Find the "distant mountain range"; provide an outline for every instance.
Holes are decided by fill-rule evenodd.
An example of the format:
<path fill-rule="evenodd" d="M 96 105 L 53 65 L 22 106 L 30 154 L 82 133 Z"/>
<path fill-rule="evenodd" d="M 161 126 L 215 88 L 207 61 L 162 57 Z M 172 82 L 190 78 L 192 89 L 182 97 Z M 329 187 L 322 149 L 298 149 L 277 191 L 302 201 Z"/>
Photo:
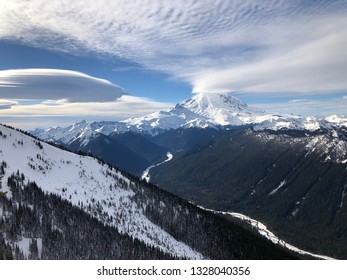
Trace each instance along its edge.
<path fill-rule="evenodd" d="M 294 115 L 289 115 L 269 114 L 262 110 L 247 105 L 237 98 L 229 95 L 215 94 L 198 94 L 193 97 L 177 105 L 168 111 L 160 111 L 143 117 L 128 119 L 123 121 L 113 122 L 96 122 L 88 123 L 84 121 L 64 128 L 60 127 L 52 127 L 48 129 L 37 129 L 30 132 L 33 134 L 45 140 L 67 145 L 77 140 L 81 147 L 87 144 L 90 139 L 101 133 L 108 136 L 114 134 L 120 134 L 126 132 L 133 132 L 145 135 L 155 136 L 169 130 L 173 130 L 181 128 L 220 128 L 247 125 L 251 125 L 257 130 L 272 129 L 270 130 L 295 129 L 313 131 L 324 129 L 331 129 L 338 128 L 343 126 L 347 127 L 347 118 L 341 118 L 334 115 L 325 118 L 311 117 L 305 117 Z"/>
<path fill-rule="evenodd" d="M 38 129 L 32 132 L 39 138 L 59 144 L 74 150 L 91 153 L 110 163 L 139 176 L 146 170 L 144 177 L 162 188 L 204 207 L 220 211 L 243 213 L 264 223 L 281 238 L 299 247 L 315 253 L 341 258 L 347 258 L 347 226 L 344 221 L 347 214 L 347 119 L 338 116 L 320 117 L 306 117 L 294 115 L 270 114 L 259 109 L 248 106 L 234 96 L 215 94 L 200 94 L 177 105 L 169 111 L 157 112 L 143 117 L 116 122 L 81 122 L 65 128 L 57 127 L 46 129 Z M 166 161 L 167 151 L 172 155 L 171 161 Z"/>
<path fill-rule="evenodd" d="M 252 127 L 253 131 L 275 130 L 273 131 L 296 130 L 312 132 L 327 131 L 337 134 L 347 126 L 347 119 L 333 116 L 323 118 L 288 115 L 269 114 L 259 109 L 248 106 L 237 98 L 229 95 L 213 94 L 199 94 L 177 105 L 169 111 L 160 111 L 143 117 L 114 122 L 94 122 L 88 123 L 84 121 L 65 127 L 53 127 L 46 129 L 36 129 L 30 132 L 39 138 L 68 148 L 75 151 L 80 151 L 93 154 L 118 167 L 138 175 L 149 166 L 164 159 L 167 151 L 176 150 L 180 148 L 177 132 L 192 129 L 203 129 L 203 132 L 196 132 L 201 137 L 190 141 L 192 145 L 198 143 L 226 130 L 244 127 Z M 174 138 L 176 143 L 169 144 Z"/>

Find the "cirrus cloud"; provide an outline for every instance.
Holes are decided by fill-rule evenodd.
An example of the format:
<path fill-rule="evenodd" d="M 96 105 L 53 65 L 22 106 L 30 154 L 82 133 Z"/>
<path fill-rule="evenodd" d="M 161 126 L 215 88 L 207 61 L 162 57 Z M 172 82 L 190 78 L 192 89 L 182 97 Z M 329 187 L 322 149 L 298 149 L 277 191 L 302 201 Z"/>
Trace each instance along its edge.
<path fill-rule="evenodd" d="M 307 43 L 287 53 L 269 57 L 260 61 L 226 68 L 199 72 L 192 77 L 194 86 L 193 92 L 220 92 L 241 91 L 251 93 L 266 93 L 266 95 L 276 95 L 279 93 L 286 94 L 301 93 L 317 95 L 347 90 L 347 80 L 345 78 L 347 71 L 347 55 L 345 49 L 347 42 L 347 30 L 342 30 L 313 42 Z"/>
<path fill-rule="evenodd" d="M 267 103 L 253 103 L 252 105 L 263 109 L 269 112 L 276 113 L 282 113 L 302 115 L 309 116 L 317 115 L 322 116 L 336 115 L 343 116 L 347 117 L 347 98 L 343 97 L 338 98 L 325 98 L 321 100 L 313 99 L 296 99 L 285 102 Z"/>
<path fill-rule="evenodd" d="M 225 1 L 206 0 L 202 1 L 182 0 L 165 1 L 155 0 L 76 1 L 14 0 L 5 0 L 0 2 L 0 38 L 20 41 L 25 44 L 81 55 L 81 50 L 110 55 L 133 61 L 142 65 L 146 68 L 167 72 L 174 78 L 183 80 L 191 84 L 194 92 L 222 92 L 235 91 L 268 94 L 289 92 L 293 95 L 305 92 L 311 92 L 316 94 L 339 90 L 343 91 L 347 90 L 347 82 L 341 73 L 346 70 L 347 54 L 344 50 L 347 36 L 345 29 L 346 24 L 347 1 L 276 0 L 256 1 L 247 0 Z"/>

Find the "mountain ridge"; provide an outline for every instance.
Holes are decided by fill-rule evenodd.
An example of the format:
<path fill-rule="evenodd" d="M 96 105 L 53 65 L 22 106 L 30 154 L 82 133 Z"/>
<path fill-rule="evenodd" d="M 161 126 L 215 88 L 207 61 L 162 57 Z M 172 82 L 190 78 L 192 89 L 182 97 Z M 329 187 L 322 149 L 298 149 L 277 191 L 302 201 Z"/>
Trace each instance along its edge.
<path fill-rule="evenodd" d="M 230 130 L 223 133 L 210 140 L 195 146 L 188 150 L 175 153 L 172 160 L 150 170 L 150 179 L 154 184 L 190 201 L 207 208 L 222 211 L 243 213 L 265 224 L 282 239 L 300 248 L 316 253 L 345 259 L 347 244 L 345 220 L 347 209 L 346 197 L 347 167 L 347 142 L 343 135 L 338 136 L 333 133 L 322 132 L 274 131 L 255 131 L 250 128 L 240 130 Z"/>
<path fill-rule="evenodd" d="M 60 127 L 53 127 L 46 129 L 38 129 L 31 131 L 32 134 L 44 140 L 50 141 L 67 145 L 74 139 L 79 139 L 81 147 L 96 135 L 92 133 L 101 133 L 106 135 L 115 134 L 121 134 L 129 131 L 140 134 L 154 136 L 169 130 L 174 130 L 180 128 L 213 128 L 218 129 L 230 126 L 252 125 L 255 130 L 279 130 L 292 129 L 314 131 L 325 129 L 333 130 L 334 128 L 347 127 L 347 118 L 339 117 L 335 115 L 324 117 L 305 117 L 296 115 L 282 114 L 271 114 L 257 108 L 249 106 L 236 97 L 230 95 L 216 94 L 197 94 L 191 98 L 180 103 L 167 111 L 160 111 L 141 117 L 128 119 L 122 121 L 94 122 L 88 123 L 84 121 L 79 122 L 64 128 Z"/>
<path fill-rule="evenodd" d="M 220 259 L 298 258 L 293 255 L 242 228 L 208 212 L 204 211 L 184 200 L 108 165 L 92 157 L 80 155 L 60 149 L 17 130 L 0 125 L 0 190 L 7 195 L 0 198 L 0 254 L 4 243 L 6 251 L 11 246 L 14 257 L 19 258 L 85 258 L 106 258 L 110 256 L 151 258 L 150 253 L 156 258 Z M 98 240 L 106 234 L 114 249 L 120 246 L 137 246 L 128 248 L 135 253 L 127 254 L 127 247 L 113 254 L 109 250 L 108 244 Z M 96 233 L 85 223 L 88 219 L 102 235 L 91 238 L 85 235 L 88 231 L 93 237 Z M 128 243 L 123 244 L 111 237 L 115 229 L 117 236 Z M 86 247 L 79 238 L 79 233 L 85 242 L 94 242 Z M 82 250 L 72 249 L 68 246 L 82 246 Z M 107 254 L 103 255 L 102 248 L 108 248 Z M 73 240 L 69 243 L 69 235 Z"/>
<path fill-rule="evenodd" d="M 113 185 L 118 182 L 118 185 L 131 184 L 130 180 L 124 176 L 116 169 L 103 164 L 99 164 L 97 160 L 89 157 L 80 156 L 70 152 L 61 151 L 57 148 L 33 139 L 29 137 L 23 137 L 20 132 L 5 127 L 1 127 L 2 134 L 1 159 L 6 161 L 7 171 L 3 178 L 5 182 L 10 175 L 17 170 L 24 173 L 27 179 L 31 181 L 44 181 L 45 191 L 51 192 L 63 196 L 75 205 L 81 205 L 85 211 L 91 203 L 92 211 L 96 211 L 95 214 L 102 222 L 110 223 L 106 217 L 114 215 L 114 212 L 121 211 L 123 207 L 130 210 L 129 214 L 122 213 L 123 219 L 111 222 L 122 234 L 126 229 L 133 237 L 141 240 L 145 240 L 148 244 L 154 245 L 167 251 L 172 246 L 180 246 L 179 243 L 171 243 L 170 238 L 164 234 L 162 240 L 158 244 L 152 243 L 161 234 L 159 228 L 142 215 L 139 212 L 133 204 L 130 199 L 135 193 L 130 189 L 114 188 Z M 193 251 L 188 247 L 182 244 L 184 249 L 181 253 L 185 250 L 194 257 L 201 258 L 200 254 Z M 137 227 L 149 229 L 146 234 L 142 236 L 141 231 L 136 230 Z M 5 185 L 3 190 L 8 192 L 8 197 L 11 197 L 11 191 Z M 101 204 L 102 212 L 98 211 Z M 113 202 L 116 198 L 119 202 Z M 108 214 L 104 218 L 104 212 Z M 180 249 L 176 252 L 179 253 Z"/>

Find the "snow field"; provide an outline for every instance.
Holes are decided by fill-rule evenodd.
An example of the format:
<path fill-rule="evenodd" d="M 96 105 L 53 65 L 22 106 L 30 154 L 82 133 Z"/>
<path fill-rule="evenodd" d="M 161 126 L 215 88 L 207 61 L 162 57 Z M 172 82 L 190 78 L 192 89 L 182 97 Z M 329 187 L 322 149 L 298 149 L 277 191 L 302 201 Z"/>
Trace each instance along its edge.
<path fill-rule="evenodd" d="M 7 165 L 3 182 L 7 182 L 7 178 L 18 170 L 25 175 L 26 180 L 35 181 L 40 188 L 49 193 L 53 193 L 61 196 L 75 205 L 82 208 L 103 222 L 115 227 L 122 233 L 127 234 L 148 244 L 159 248 L 164 251 L 180 257 L 185 257 L 195 259 L 200 259 L 204 257 L 182 242 L 176 240 L 169 234 L 153 223 L 143 214 L 143 210 L 133 200 L 134 192 L 132 188 L 136 186 L 115 169 L 100 163 L 96 159 L 71 153 L 41 142 L 12 129 L 0 126 L 0 130 L 6 138 L 0 136 L 0 162 L 5 161 Z M 3 192 L 10 190 L 3 183 Z"/>

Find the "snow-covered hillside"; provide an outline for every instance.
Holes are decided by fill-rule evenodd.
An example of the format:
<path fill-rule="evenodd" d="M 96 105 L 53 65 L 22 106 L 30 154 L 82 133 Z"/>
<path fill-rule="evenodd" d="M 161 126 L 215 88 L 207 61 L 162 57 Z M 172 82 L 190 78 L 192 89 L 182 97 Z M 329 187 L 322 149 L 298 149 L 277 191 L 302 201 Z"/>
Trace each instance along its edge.
<path fill-rule="evenodd" d="M 47 129 L 37 129 L 32 132 L 34 135 L 42 139 L 67 145 L 73 141 L 78 140 L 82 146 L 99 133 L 107 135 L 114 133 L 123 133 L 129 131 L 150 135 L 156 135 L 168 130 L 182 128 L 193 128 L 191 127 L 205 128 L 209 127 L 216 128 L 227 126 L 253 125 L 255 130 L 263 130 L 268 129 L 273 130 L 288 129 L 314 131 L 322 129 L 332 129 L 347 125 L 347 118 L 343 118 L 336 116 L 332 116 L 323 118 L 292 115 L 271 114 L 257 108 L 251 107 L 246 104 L 239 99 L 230 95 L 201 93 L 193 96 L 192 98 L 178 104 L 170 110 L 156 112 L 142 117 L 134 118 L 116 122 L 97 122 L 87 123 L 83 121 L 64 128 L 60 127 L 54 127 Z"/>
<path fill-rule="evenodd" d="M 7 179 L 12 173 L 24 174 L 27 181 L 35 181 L 40 188 L 46 192 L 56 194 L 78 206 L 104 223 L 115 227 L 121 232 L 143 241 L 147 244 L 152 245 L 164 251 L 180 257 L 199 259 L 204 257 L 182 242 L 178 241 L 158 226 L 150 221 L 143 213 L 146 206 L 139 208 L 134 198 L 134 190 L 137 186 L 117 170 L 106 165 L 93 158 L 74 154 L 57 148 L 39 141 L 20 132 L 0 125 L 0 159 L 5 173 L 2 181 L 7 183 Z M 11 197 L 10 191 L 4 183 L 1 191 L 8 191 L 7 196 Z M 122 217 L 118 219 L 110 219 L 110 217 Z"/>
<path fill-rule="evenodd" d="M 97 122 L 87 123 L 86 121 L 82 121 L 66 127 L 54 126 L 50 128 L 46 129 L 42 129 L 38 128 L 32 131 L 31 133 L 39 138 L 44 140 L 62 144 L 68 144 L 73 142 L 79 139 L 82 145 L 88 142 L 91 138 L 95 138 L 99 134 L 109 135 L 118 127 L 122 126 L 122 123 L 112 122 Z M 126 131 L 125 127 L 122 131 Z"/>
<path fill-rule="evenodd" d="M 290 146 L 294 149 L 296 147 L 301 147 L 306 153 L 305 158 L 310 154 L 314 154 L 320 157 L 323 162 L 329 162 L 340 163 L 344 164 L 347 163 L 347 142 L 342 136 L 340 137 L 335 130 L 331 130 L 329 134 L 308 135 L 308 134 L 304 137 L 293 137 L 286 135 L 276 135 L 269 133 L 258 133 L 254 134 L 250 131 L 245 132 L 248 135 L 253 135 L 263 143 L 267 143 L 273 141 L 282 145 L 286 145 Z"/>

